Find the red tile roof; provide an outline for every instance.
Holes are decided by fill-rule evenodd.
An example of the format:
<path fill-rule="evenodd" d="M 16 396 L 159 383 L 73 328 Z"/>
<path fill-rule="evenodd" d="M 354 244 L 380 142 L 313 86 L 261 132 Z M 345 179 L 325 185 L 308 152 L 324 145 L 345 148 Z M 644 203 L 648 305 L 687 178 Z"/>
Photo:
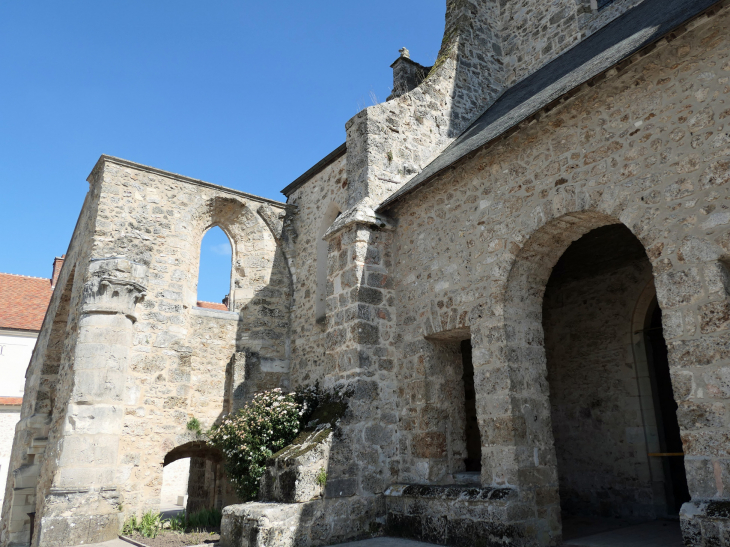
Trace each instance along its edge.
<path fill-rule="evenodd" d="M 224 311 L 228 311 L 228 307 L 221 303 L 217 303 L 202 301 L 197 301 L 197 307 L 211 309 Z"/>
<path fill-rule="evenodd" d="M 0 406 L 17 406 L 22 405 L 23 397 L 10 397 L 0 396 Z"/>
<path fill-rule="evenodd" d="M 0 273 L 0 328 L 40 331 L 41 327 L 52 293 L 51 280 L 47 279 L 10 274 Z"/>

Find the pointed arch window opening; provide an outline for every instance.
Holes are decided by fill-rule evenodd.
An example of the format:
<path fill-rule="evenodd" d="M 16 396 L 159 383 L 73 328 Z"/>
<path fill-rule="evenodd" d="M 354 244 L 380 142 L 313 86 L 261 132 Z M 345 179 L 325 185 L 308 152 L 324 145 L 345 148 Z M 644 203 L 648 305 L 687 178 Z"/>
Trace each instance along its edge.
<path fill-rule="evenodd" d="M 324 325 L 326 321 L 327 282 L 328 266 L 328 243 L 323 236 L 329 228 L 341 214 L 341 208 L 335 203 L 330 203 L 327 208 L 317 234 L 317 242 L 316 249 L 317 253 L 316 268 L 315 320 L 317 324 Z"/>
<path fill-rule="evenodd" d="M 231 310 L 233 306 L 232 290 L 233 254 L 233 244 L 229 235 L 218 225 L 214 225 L 207 229 L 201 240 L 199 255 L 198 274 L 196 289 L 196 305 L 200 307 L 224 310 Z"/>

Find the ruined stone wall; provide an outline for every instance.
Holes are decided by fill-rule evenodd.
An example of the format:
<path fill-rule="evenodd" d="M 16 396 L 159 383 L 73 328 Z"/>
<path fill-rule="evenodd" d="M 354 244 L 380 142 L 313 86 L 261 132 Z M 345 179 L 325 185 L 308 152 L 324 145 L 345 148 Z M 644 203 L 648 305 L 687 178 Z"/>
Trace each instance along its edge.
<path fill-rule="evenodd" d="M 288 386 L 291 288 L 288 259 L 284 249 L 289 242 L 285 205 L 120 160 L 102 157 L 89 179 L 91 190 L 58 284 L 69 289 L 56 292 L 29 371 L 24 417 L 42 422 L 48 437 L 46 456 L 30 492 L 37 496 L 35 545 L 57 545 L 99 541 L 116 534 L 124 516 L 159 507 L 163 460 L 169 451 L 194 444 L 197 436 L 185 426 L 193 416 L 207 427 L 229 410 L 237 392 L 231 368 L 236 356 L 254 365 L 253 375 L 268 386 L 274 378 L 283 387 Z M 200 242 L 207 228 L 218 224 L 232 241 L 233 253 L 231 312 L 195 309 Z M 38 434 L 16 434 L 18 465 L 28 452 Z"/>
<path fill-rule="evenodd" d="M 647 435 L 655 432 L 645 430 L 641 403 L 652 407 L 651 398 L 642 402 L 638 384 L 637 367 L 632 347 L 633 312 L 652 275 L 649 260 L 643 259 L 596 276 L 562 282 L 552 279 L 544 296 L 543 319 L 553 434 L 555 443 L 562 510 L 569 515 L 577 515 L 650 519 L 656 517 Z"/>
<path fill-rule="evenodd" d="M 49 441 L 51 426 L 63 421 L 54 410 L 60 408 L 58 393 L 68 389 L 68 382 L 62 387 L 59 377 L 66 347 L 73 344 L 78 318 L 78 314 L 71 314 L 71 306 L 75 276 L 75 265 L 87 248 L 90 233 L 93 229 L 98 193 L 92 188 L 86 197 L 61 271 L 53 294 L 26 373 L 26 381 L 20 422 L 16 426 L 2 511 L 2 522 L 0 526 L 0 544 L 4 546 L 10 542 L 21 544 L 28 542 L 31 534 L 29 513 L 38 513 L 44 502 L 44 493 L 49 489 L 50 477 L 41 477 L 41 470 L 49 458 L 53 458 L 54 443 Z"/>
<path fill-rule="evenodd" d="M 425 80 L 416 89 L 364 110 L 346 123 L 347 134 L 348 208 L 365 200 L 371 204 L 382 201 L 420 171 L 496 100 L 504 90 L 533 73 L 594 32 L 639 3 L 640 0 L 620 0 L 599 11 L 580 0 L 545 2 L 534 0 L 512 0 L 508 2 L 448 0 L 445 21 L 445 30 L 438 58 Z"/>
<path fill-rule="evenodd" d="M 289 197 L 288 203 L 298 208 L 291 225 L 296 233 L 296 257 L 292 271 L 293 279 L 292 334 L 292 364 L 291 377 L 293 386 L 311 385 L 318 381 L 324 383 L 325 377 L 336 374 L 336 367 L 331 358 L 326 357 L 326 332 L 328 325 L 324 322 L 317 323 L 315 309 L 318 296 L 317 277 L 318 261 L 317 246 L 333 218 L 326 223 L 325 217 L 334 210 L 344 211 L 346 207 L 347 180 L 345 163 L 346 159 L 343 155 L 298 189 Z"/>
<path fill-rule="evenodd" d="M 258 209 L 267 208 L 283 215 L 284 207 L 260 199 L 252 200 L 233 191 L 196 185 L 166 174 L 111 162 L 104 163 L 102 184 L 109 199 L 103 200 L 99 215 L 108 221 L 95 234 L 94 256 L 109 256 L 123 252 L 131 259 L 149 265 L 148 289 L 135 326 L 130 372 L 124 392 L 125 415 L 120 448 L 120 466 L 125 474 L 125 503 L 128 512 L 158 505 L 162 480 L 162 459 L 167 452 L 191 440 L 185 424 L 193 416 L 207 428 L 228 410 L 225 403 L 227 369 L 235 352 L 252 352 L 273 365 L 288 368 L 288 317 L 291 291 L 286 258 L 276 239 L 281 233 L 273 233 Z M 213 225 L 219 225 L 231 240 L 233 251 L 231 313 L 195 309 L 200 243 L 205 232 Z"/>
<path fill-rule="evenodd" d="M 400 388 L 419 389 L 423 401 L 440 386 L 425 375 L 411 382 L 414 364 L 433 360 L 436 352 L 422 339 L 468 329 L 472 340 L 478 415 L 482 442 L 482 484 L 519 487 L 525 500 L 513 506 L 515 518 L 554 538 L 558 532 L 558 480 L 552 434 L 541 321 L 542 295 L 553 266 L 571 242 L 596 227 L 622 222 L 640 239 L 651 261 L 667 339 L 691 493 L 697 499 L 727 495 L 723 476 L 710 470 L 727 468 L 727 396 L 721 380 L 727 368 L 726 355 L 728 285 L 723 262 L 730 252 L 730 215 L 725 210 L 730 178 L 727 98 L 730 91 L 730 49 L 727 12 L 723 12 L 591 89 L 585 89 L 567 103 L 509 137 L 471 155 L 386 212 L 399 223 L 395 238 L 398 348 L 397 376 Z M 418 432 L 397 428 L 401 480 L 411 479 L 418 467 L 440 463 L 418 455 Z M 421 410 L 406 397 L 399 408 L 401 423 L 406 423 Z"/>

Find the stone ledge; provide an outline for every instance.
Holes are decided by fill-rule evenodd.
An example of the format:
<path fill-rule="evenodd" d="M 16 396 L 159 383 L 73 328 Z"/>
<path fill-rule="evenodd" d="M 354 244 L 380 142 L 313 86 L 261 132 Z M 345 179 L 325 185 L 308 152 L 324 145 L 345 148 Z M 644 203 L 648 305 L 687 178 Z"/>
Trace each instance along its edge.
<path fill-rule="evenodd" d="M 680 511 L 680 522 L 685 543 L 697 547 L 712 547 L 723 544 L 721 538 L 726 537 L 727 531 L 730 527 L 730 500 L 700 500 L 684 503 Z"/>
<path fill-rule="evenodd" d="M 239 313 L 230 311 L 218 310 L 193 306 L 191 309 L 191 313 L 194 315 L 218 319 L 233 321 L 239 321 Z"/>
<path fill-rule="evenodd" d="M 509 499 L 517 495 L 516 489 L 508 488 L 482 487 L 459 485 L 418 485 L 396 484 L 390 486 L 385 492 L 386 497 L 420 498 L 425 499 L 469 501 L 500 501 Z"/>

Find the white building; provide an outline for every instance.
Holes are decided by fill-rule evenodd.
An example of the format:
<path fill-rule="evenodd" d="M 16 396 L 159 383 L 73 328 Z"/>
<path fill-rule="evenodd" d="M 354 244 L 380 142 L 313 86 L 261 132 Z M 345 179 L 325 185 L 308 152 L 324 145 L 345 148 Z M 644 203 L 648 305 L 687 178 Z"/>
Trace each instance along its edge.
<path fill-rule="evenodd" d="M 0 273 L 0 486 L 0 506 L 4 494 L 10 456 L 15 429 L 20 416 L 25 380 L 25 373 L 33 351 L 63 259 L 55 258 L 53 268 L 53 276 L 49 279 Z"/>

